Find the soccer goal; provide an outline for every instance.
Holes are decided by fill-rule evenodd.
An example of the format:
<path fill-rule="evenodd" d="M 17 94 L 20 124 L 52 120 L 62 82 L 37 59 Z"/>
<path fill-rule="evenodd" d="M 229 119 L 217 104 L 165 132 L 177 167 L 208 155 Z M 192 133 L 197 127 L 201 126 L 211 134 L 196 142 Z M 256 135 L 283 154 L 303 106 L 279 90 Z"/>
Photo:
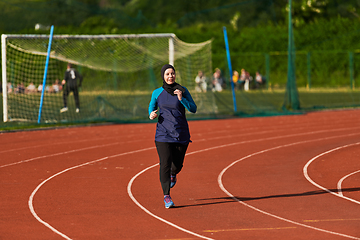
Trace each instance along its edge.
<path fill-rule="evenodd" d="M 24 35 L 2 34 L 2 77 L 3 99 L 3 121 L 22 121 L 37 122 L 42 87 L 46 88 L 42 108 L 41 123 L 49 122 L 114 121 L 135 121 L 147 119 L 147 109 L 151 94 L 154 89 L 162 85 L 160 70 L 163 64 L 168 63 L 175 65 L 177 73 L 177 82 L 187 87 L 195 99 L 204 106 L 198 110 L 204 113 L 216 111 L 211 93 L 196 93 L 195 88 L 195 77 L 200 69 L 210 79 L 212 73 L 211 50 L 211 40 L 200 43 L 186 43 L 177 38 L 175 34 L 145 34 L 123 35 L 57 35 L 53 36 L 47 71 L 46 85 L 42 86 L 49 39 L 49 35 Z M 67 63 L 72 63 L 83 77 L 83 81 L 80 91 L 80 112 L 76 112 L 73 94 L 68 95 L 68 111 L 60 114 L 60 110 L 63 106 L 63 97 L 60 84 L 64 76 Z"/>

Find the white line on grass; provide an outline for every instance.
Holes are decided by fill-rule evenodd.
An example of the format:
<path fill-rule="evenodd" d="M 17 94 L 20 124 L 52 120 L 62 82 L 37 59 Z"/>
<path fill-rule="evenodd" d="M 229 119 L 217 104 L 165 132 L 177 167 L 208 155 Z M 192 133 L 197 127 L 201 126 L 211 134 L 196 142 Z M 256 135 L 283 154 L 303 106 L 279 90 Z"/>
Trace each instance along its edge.
<path fill-rule="evenodd" d="M 270 151 L 275 150 L 286 147 L 290 147 L 295 145 L 307 143 L 317 141 L 332 139 L 338 137 L 343 137 L 356 135 L 358 134 L 348 134 L 350 135 L 345 135 L 333 137 L 323 138 L 297 142 L 289 144 L 279 146 L 267 149 L 250 154 L 242 158 L 235 161 L 222 170 L 218 177 L 218 184 L 221 190 L 234 200 L 252 209 L 265 215 L 273 217 L 280 220 L 300 226 L 327 233 L 352 239 L 356 239 L 359 240 L 360 238 L 330 231 L 314 227 L 287 219 L 270 213 L 262 210 L 244 202 L 240 200 L 233 195 L 228 191 L 227 191 L 222 182 L 222 178 L 225 172 L 230 168 L 239 162 L 254 156 L 257 155 L 265 153 Z"/>

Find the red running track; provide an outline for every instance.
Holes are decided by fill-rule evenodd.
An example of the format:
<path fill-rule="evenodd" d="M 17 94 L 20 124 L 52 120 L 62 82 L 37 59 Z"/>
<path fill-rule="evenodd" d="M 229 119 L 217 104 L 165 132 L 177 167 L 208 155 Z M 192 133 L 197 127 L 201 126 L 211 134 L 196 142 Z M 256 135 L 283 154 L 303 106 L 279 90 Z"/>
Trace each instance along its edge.
<path fill-rule="evenodd" d="M 304 115 L 256 118 L 197 121 L 189 122 L 193 142 L 189 147 L 183 170 L 178 176 L 178 182 L 170 193 L 177 207 L 165 210 L 161 188 L 158 178 L 158 159 L 154 143 L 155 123 L 99 126 L 36 131 L 28 131 L 0 134 L 0 183 L 1 189 L 0 210 L 0 239 L 159 239 L 227 239 L 360 239 L 360 110 L 317 112 Z"/>

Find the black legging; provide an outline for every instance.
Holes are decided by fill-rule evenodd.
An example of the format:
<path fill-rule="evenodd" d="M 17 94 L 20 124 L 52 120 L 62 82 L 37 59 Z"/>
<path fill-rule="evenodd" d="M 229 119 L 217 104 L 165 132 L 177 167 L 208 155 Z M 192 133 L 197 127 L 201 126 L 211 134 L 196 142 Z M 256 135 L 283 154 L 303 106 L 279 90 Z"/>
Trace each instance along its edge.
<path fill-rule="evenodd" d="M 67 99 L 70 92 L 72 91 L 74 96 L 76 108 L 80 108 L 79 97 L 78 88 L 76 87 L 72 87 L 66 86 L 64 89 L 63 93 L 63 97 L 64 107 L 67 107 Z"/>
<path fill-rule="evenodd" d="M 171 179 L 170 174 L 178 174 L 181 170 L 183 166 L 184 159 L 188 144 L 172 143 L 163 142 L 159 142 L 155 141 L 155 143 L 159 157 L 160 163 L 160 171 L 159 169 L 160 180 L 164 195 L 170 195 L 170 185 Z"/>

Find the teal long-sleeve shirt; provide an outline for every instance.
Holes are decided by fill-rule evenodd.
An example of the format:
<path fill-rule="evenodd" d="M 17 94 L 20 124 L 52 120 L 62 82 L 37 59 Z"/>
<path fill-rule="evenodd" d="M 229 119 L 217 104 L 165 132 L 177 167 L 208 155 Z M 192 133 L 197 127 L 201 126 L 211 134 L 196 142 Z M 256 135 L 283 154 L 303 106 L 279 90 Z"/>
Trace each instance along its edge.
<path fill-rule="evenodd" d="M 173 142 L 185 144 L 191 142 L 190 137 L 189 129 L 185 113 L 186 108 L 189 112 L 196 113 L 197 107 L 191 96 L 190 92 L 184 87 L 185 91 L 182 96 L 182 100 L 179 102 L 177 95 L 173 96 L 161 87 L 153 91 L 149 105 L 148 111 L 150 116 L 151 112 L 158 109 L 158 120 L 155 137 L 155 141 L 162 142 Z"/>

